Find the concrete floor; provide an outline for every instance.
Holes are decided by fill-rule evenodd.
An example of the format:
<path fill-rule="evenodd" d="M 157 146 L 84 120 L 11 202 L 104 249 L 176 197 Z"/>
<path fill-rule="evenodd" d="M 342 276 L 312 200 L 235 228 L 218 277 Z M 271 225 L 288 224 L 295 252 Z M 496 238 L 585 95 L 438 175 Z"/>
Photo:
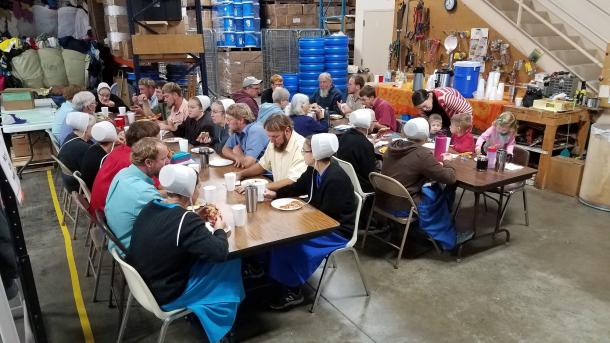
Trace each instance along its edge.
<path fill-rule="evenodd" d="M 607 269 L 610 259 L 610 214 L 580 205 L 574 198 L 528 188 L 530 211 L 530 227 L 525 227 L 520 205 L 521 197 L 517 195 L 505 220 L 505 225 L 512 233 L 511 243 L 481 251 L 476 245 L 465 249 L 466 258 L 458 265 L 451 256 L 438 256 L 430 252 L 414 259 L 409 251 L 396 271 L 386 258 L 394 256 L 373 242 L 359 253 L 371 292 L 366 298 L 350 254 L 340 256 L 315 314 L 308 313 L 309 306 L 301 306 L 288 312 L 276 313 L 262 309 L 265 290 L 250 292 L 239 316 L 236 332 L 242 342 L 467 342 L 610 342 L 610 274 Z M 73 299 L 63 240 L 52 206 L 45 172 L 24 175 L 23 184 L 27 201 L 20 210 L 47 331 L 50 342 L 79 342 L 84 340 Z M 116 309 L 109 309 L 105 301 L 91 303 L 93 278 L 84 278 L 85 256 L 84 231 L 81 227 L 77 241 L 72 241 L 83 295 L 96 342 L 114 342 L 118 328 Z M 155 342 L 161 322 L 140 307 L 134 307 L 125 342 Z M 179 320 L 170 327 L 167 342 L 194 342 L 203 340 L 204 336 L 185 320 Z M 459 217 L 459 227 L 471 217 L 472 195 L 468 194 Z M 100 299 L 108 299 L 107 267 L 100 286 Z M 491 214 L 481 219 L 482 225 L 491 225 L 493 218 Z M 478 245 L 485 247 L 491 245 L 491 240 L 482 240 Z M 315 285 L 317 275 L 309 281 Z"/>

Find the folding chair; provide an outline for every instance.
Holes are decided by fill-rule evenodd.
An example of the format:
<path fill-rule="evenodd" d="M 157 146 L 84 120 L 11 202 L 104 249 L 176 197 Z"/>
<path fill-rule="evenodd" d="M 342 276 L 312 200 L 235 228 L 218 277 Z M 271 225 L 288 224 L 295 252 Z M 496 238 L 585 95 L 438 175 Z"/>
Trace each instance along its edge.
<path fill-rule="evenodd" d="M 328 267 L 328 260 L 334 259 L 335 255 L 347 251 L 352 252 L 363 284 L 365 290 L 366 296 L 369 296 L 369 293 L 365 277 L 362 270 L 358 256 L 357 251 L 353 248 L 357 240 L 358 228 L 358 218 L 359 218 L 363 202 L 362 197 L 356 192 L 354 192 L 355 197 L 357 202 L 356 217 L 355 221 L 354 228 L 351 239 L 347 243 L 345 247 L 337 249 L 329 254 L 325 259 L 324 266 L 317 287 L 315 296 L 314 301 L 310 309 L 310 312 L 313 313 L 321 295 L 322 289 L 322 284 L 326 271 Z"/>
<path fill-rule="evenodd" d="M 362 199 L 363 207 L 365 202 L 369 197 L 374 195 L 374 192 L 366 193 L 363 191 L 356 173 L 351 163 L 340 159 L 333 156 L 332 158 L 344 171 L 349 177 L 354 188 L 354 191 L 360 195 Z M 368 217 L 369 213 L 360 214 Z"/>
<path fill-rule="evenodd" d="M 174 320 L 188 315 L 191 311 L 186 308 L 179 309 L 167 312 L 162 310 L 153 296 L 150 290 L 142 278 L 136 270 L 122 259 L 118 254 L 116 250 L 112 248 L 111 253 L 115 261 L 120 265 L 129 287 L 129 294 L 125 313 L 121 325 L 117 342 L 120 343 L 125 333 L 127 323 L 129 316 L 131 304 L 134 298 L 142 307 L 151 312 L 158 318 L 163 321 L 158 340 L 158 343 L 164 342 L 165 337 L 168 327 Z"/>
<path fill-rule="evenodd" d="M 388 176 L 373 172 L 368 176 L 375 190 L 376 197 L 373 205 L 373 209 L 369 216 L 366 229 L 362 241 L 362 249 L 365 245 L 366 239 L 369 234 L 369 228 L 371 220 L 373 214 L 376 213 L 390 220 L 405 226 L 404 232 L 399 246 L 374 234 L 370 234 L 371 236 L 392 247 L 398 251 L 398 255 L 394 264 L 394 268 L 397 269 L 402 256 L 406 239 L 411 223 L 415 221 L 418 214 L 416 206 L 407 189 L 398 181 Z M 406 207 L 403 209 L 409 212 L 408 217 L 398 217 L 377 206 L 376 203 L 378 198 L 387 194 L 405 200 Z M 431 240 L 434 245 L 438 249 L 434 240 Z"/>
<path fill-rule="evenodd" d="M 55 136 L 50 129 L 45 130 L 51 141 L 53 150 L 53 153 L 56 157 L 59 153 L 60 147 L 60 144 Z"/>
<path fill-rule="evenodd" d="M 520 192 L 522 193 L 523 201 L 523 206 L 525 218 L 525 225 L 529 227 L 529 218 L 526 193 L 526 181 L 514 183 L 505 186 L 503 195 L 507 198 L 501 210 L 500 224 L 501 224 L 505 216 L 508 207 L 514 193 Z M 529 162 L 529 151 L 515 145 L 513 152 L 513 158 L 511 162 L 523 166 L 528 166 Z M 499 194 L 502 190 L 498 188 L 492 191 L 484 193 L 484 201 L 485 209 L 487 209 L 486 199 L 488 198 L 494 201 L 499 205 L 499 200 L 488 193 L 495 194 Z"/>
<path fill-rule="evenodd" d="M 79 189 L 78 193 L 72 193 L 72 198 L 79 194 L 83 194 L 87 205 L 85 208 L 85 212 L 87 212 L 89 208 L 89 205 L 91 197 L 91 193 L 83 179 L 82 179 L 79 171 L 75 171 L 72 175 L 79 185 Z M 88 244 L 89 236 L 91 227 L 94 225 L 95 218 L 93 216 L 89 216 L 91 220 L 89 224 L 88 228 L 86 232 L 85 246 L 89 245 Z M 76 222 L 77 222 L 74 226 L 72 234 L 72 238 L 75 239 L 76 237 L 76 232 L 78 220 L 78 213 L 77 211 Z M 79 209 L 82 210 L 82 208 Z"/>
<path fill-rule="evenodd" d="M 76 212 L 74 216 L 70 213 L 70 209 L 72 204 L 72 194 L 69 194 L 68 190 L 65 185 L 62 185 L 61 193 L 62 203 L 62 221 L 60 224 L 66 224 L 66 217 L 70 218 L 70 219 L 74 225 L 73 232 L 76 230 L 76 227 L 78 215 L 78 207 L 76 208 Z M 71 177 L 73 177 L 73 173 L 64 163 L 59 160 L 56 156 L 52 155 L 51 157 L 59 166 L 62 173 Z"/>

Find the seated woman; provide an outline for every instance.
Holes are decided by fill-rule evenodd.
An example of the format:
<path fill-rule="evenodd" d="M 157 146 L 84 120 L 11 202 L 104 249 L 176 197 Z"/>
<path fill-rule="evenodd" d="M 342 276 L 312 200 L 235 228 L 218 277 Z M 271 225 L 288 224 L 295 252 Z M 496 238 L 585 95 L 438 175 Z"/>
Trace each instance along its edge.
<path fill-rule="evenodd" d="M 97 103 L 95 111 L 97 112 L 101 112 L 102 107 L 108 107 L 110 113 L 119 113 L 119 107 L 127 107 L 121 98 L 111 93 L 110 87 L 106 82 L 102 82 L 97 86 L 96 101 Z"/>
<path fill-rule="evenodd" d="M 298 93 L 293 96 L 287 113 L 293 121 L 295 131 L 304 137 L 319 133 L 324 133 L 328 132 L 328 124 L 326 120 L 318 121 L 324 117 L 324 113 L 320 110 L 318 119 L 311 118 L 308 114 L 310 107 L 309 98 L 306 94 Z"/>
<path fill-rule="evenodd" d="M 393 178 L 399 182 L 406 188 L 420 210 L 422 205 L 430 206 L 433 197 L 446 196 L 440 192 L 432 193 L 441 187 L 425 188 L 425 184 L 431 181 L 435 181 L 442 184 L 451 185 L 456 183 L 455 171 L 450 160 L 444 159 L 443 163 L 438 162 L 434 156 L 432 150 L 423 146 L 427 141 L 429 133 L 429 123 L 422 117 L 409 120 L 404 126 L 403 131 L 408 140 L 397 140 L 391 143 L 384 157 L 381 173 Z M 435 209 L 427 207 L 425 211 L 420 211 L 420 226 L 431 236 L 442 243 L 444 248 L 449 249 L 455 245 L 455 231 L 449 215 L 449 208 L 446 201 L 442 202 L 438 201 L 434 203 L 439 206 Z M 406 217 L 410 214 L 405 211 L 406 204 L 404 199 L 398 198 L 385 194 L 376 194 L 377 205 L 398 216 Z M 422 216 L 426 213 L 432 212 L 443 214 L 439 217 L 431 218 Z M 443 224 L 430 227 L 426 225 L 430 220 L 440 224 L 441 220 Z M 455 187 L 449 187 L 451 195 Z"/>
<path fill-rule="evenodd" d="M 83 157 L 92 144 L 91 140 L 91 128 L 95 122 L 95 116 L 82 112 L 69 112 L 66 118 L 66 123 L 73 128 L 73 132 L 67 136 L 65 141 L 59 150 L 58 157 L 61 162 L 73 172 L 81 170 L 82 166 Z M 72 175 L 67 175 L 62 173 L 62 179 L 67 190 L 70 192 L 79 190 L 79 185 Z"/>
<path fill-rule="evenodd" d="M 354 189 L 348 176 L 339 165 L 331 161 L 331 156 L 338 150 L 338 141 L 336 135 L 324 133 L 307 138 L 303 146 L 304 158 L 308 168 L 295 183 L 280 189 L 276 192 L 267 190 L 264 196 L 268 199 L 290 197 L 294 197 L 305 194 L 309 194 L 309 203 L 339 222 L 340 226 L 329 234 L 306 241 L 271 249 L 269 255 L 269 276 L 274 280 L 284 286 L 283 292 L 269 305 L 273 309 L 280 310 L 303 303 L 304 299 L 300 287 L 310 277 L 327 255 L 337 249 L 345 246 L 354 231 L 356 204 L 353 194 Z"/>
<path fill-rule="evenodd" d="M 97 143 L 90 146 L 83 156 L 80 172 L 83 180 L 87 185 L 87 186 L 91 191 L 96 176 L 104 159 L 113 149 L 115 145 L 124 144 L 124 141 L 119 139 L 115 126 L 110 121 L 102 121 L 92 126 L 91 133 L 92 137 Z"/>
<path fill-rule="evenodd" d="M 196 314 L 202 325 L 210 342 L 218 342 L 228 333 L 234 322 L 239 305 L 244 296 L 240 259 L 227 260 L 228 250 L 227 234 L 222 216 L 213 205 L 207 205 L 198 212 L 188 211 L 187 207 L 195 202 L 198 197 L 197 181 L 198 177 L 193 169 L 180 165 L 167 165 L 161 169 L 159 176 L 160 183 L 167 191 L 168 195 L 165 200 L 154 200 L 144 207 L 134 222 L 127 262 L 137 270 L 150 289 L 154 297 L 164 311 L 170 311 L 186 307 Z"/>
<path fill-rule="evenodd" d="M 177 127 L 173 134 L 174 136 L 188 139 L 189 143 L 194 146 L 203 145 L 209 145 L 213 142 L 214 136 L 214 124 L 208 110 L 211 102 L 209 97 L 202 95 L 191 98 L 188 102 L 188 116 L 182 124 Z"/>
<path fill-rule="evenodd" d="M 229 125 L 226 119 L 226 111 L 230 105 L 236 103 L 231 99 L 221 99 L 223 100 L 218 100 L 212 103 L 211 108 L 211 117 L 214 124 L 213 147 L 216 152 L 220 153 L 230 135 Z"/>

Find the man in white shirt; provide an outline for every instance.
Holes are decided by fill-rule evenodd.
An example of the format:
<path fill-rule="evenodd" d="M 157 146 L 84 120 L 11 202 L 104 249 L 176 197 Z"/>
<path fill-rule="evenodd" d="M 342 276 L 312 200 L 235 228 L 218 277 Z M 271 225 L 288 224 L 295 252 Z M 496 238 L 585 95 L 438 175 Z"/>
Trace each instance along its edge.
<path fill-rule="evenodd" d="M 305 139 L 293 130 L 293 125 L 291 119 L 280 112 L 279 112 L 268 117 L 264 125 L 265 130 L 270 141 L 266 149 L 264 154 L 258 162 L 246 169 L 237 173 L 237 178 L 242 179 L 253 176 L 261 175 L 266 171 L 272 172 L 273 176 L 273 182 L 267 184 L 267 188 L 274 191 L 295 182 L 305 171 L 307 167 L 302 153 L 302 149 Z M 237 192 L 243 192 L 243 188 L 239 187 Z"/>

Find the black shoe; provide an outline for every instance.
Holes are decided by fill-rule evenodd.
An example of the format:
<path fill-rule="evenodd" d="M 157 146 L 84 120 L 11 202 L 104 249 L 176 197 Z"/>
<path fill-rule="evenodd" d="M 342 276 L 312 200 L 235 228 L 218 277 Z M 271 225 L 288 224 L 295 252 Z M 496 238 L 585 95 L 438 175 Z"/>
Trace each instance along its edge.
<path fill-rule="evenodd" d="M 269 305 L 270 308 L 274 310 L 284 310 L 298 305 L 304 302 L 304 297 L 300 289 L 297 291 L 287 290 L 281 298 L 274 299 Z"/>
<path fill-rule="evenodd" d="M 258 264 L 256 263 L 247 263 L 243 265 L 242 272 L 242 276 L 244 280 L 251 279 L 256 279 L 260 278 L 264 276 L 264 271 L 262 267 Z"/>

